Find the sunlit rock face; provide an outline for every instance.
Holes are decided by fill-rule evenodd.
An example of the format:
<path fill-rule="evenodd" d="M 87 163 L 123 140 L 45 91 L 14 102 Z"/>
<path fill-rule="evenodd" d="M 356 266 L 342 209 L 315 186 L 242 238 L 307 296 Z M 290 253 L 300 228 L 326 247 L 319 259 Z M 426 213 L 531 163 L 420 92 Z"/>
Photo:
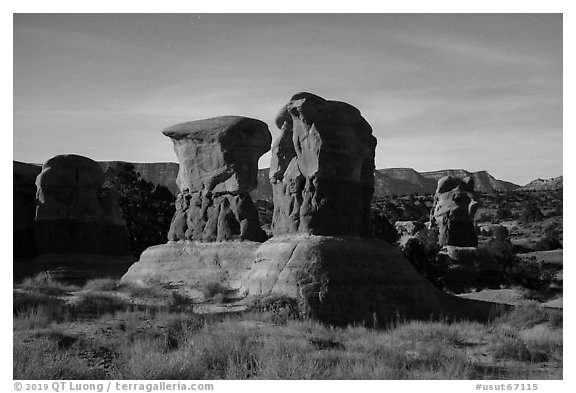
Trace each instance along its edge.
<path fill-rule="evenodd" d="M 50 159 L 42 165 L 42 169 L 36 180 L 37 193 L 34 237 L 38 254 L 78 253 L 87 253 L 129 254 L 130 250 L 126 225 L 112 193 L 102 200 L 99 191 L 104 182 L 104 173 L 96 162 L 88 158 L 76 155 L 60 155 Z"/>
<path fill-rule="evenodd" d="M 264 234 L 260 227 L 257 211 L 249 193 L 257 187 L 258 159 L 270 149 L 271 137 L 267 124 L 259 120 L 238 116 L 224 116 L 178 124 L 164 129 L 163 134 L 171 138 L 180 164 L 177 182 L 180 191 L 176 203 L 176 210 L 167 239 L 173 241 L 184 240 L 211 241 L 242 240 L 263 241 Z"/>
<path fill-rule="evenodd" d="M 276 125 L 282 131 L 272 148 L 272 156 L 269 176 L 273 187 L 274 201 L 273 234 L 302 233 L 321 235 L 347 235 L 370 236 L 370 203 L 374 190 L 374 160 L 376 141 L 369 124 L 361 115 L 360 111 L 351 105 L 336 101 L 329 101 L 310 93 L 298 93 L 291 98 L 276 117 Z"/>
<path fill-rule="evenodd" d="M 476 194 L 474 191 L 474 184 L 472 179 L 468 177 L 463 179 L 447 176 L 439 179 L 434 199 L 434 203 L 431 213 L 431 222 L 433 226 L 438 226 L 439 230 L 439 245 L 446 246 L 478 247 L 478 237 L 475 230 L 473 222 L 474 216 L 477 210 L 480 205 Z"/>

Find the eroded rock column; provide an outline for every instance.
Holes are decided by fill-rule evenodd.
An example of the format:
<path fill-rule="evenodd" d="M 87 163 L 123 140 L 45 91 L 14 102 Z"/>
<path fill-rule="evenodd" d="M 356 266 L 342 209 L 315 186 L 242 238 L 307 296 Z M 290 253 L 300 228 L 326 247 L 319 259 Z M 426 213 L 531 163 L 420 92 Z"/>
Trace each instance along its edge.
<path fill-rule="evenodd" d="M 180 164 L 177 182 L 180 192 L 177 197 L 175 213 L 168 236 L 169 241 L 190 240 L 209 242 L 216 241 L 239 240 L 263 241 L 265 236 L 260 226 L 257 210 L 249 194 L 257 187 L 258 159 L 270 149 L 271 137 L 267 125 L 259 120 L 237 116 L 224 116 L 203 120 L 193 121 L 172 126 L 164 130 L 163 134 L 171 138 Z"/>
<path fill-rule="evenodd" d="M 434 198 L 434 202 L 430 217 L 432 226 L 438 226 L 439 230 L 439 245 L 444 246 L 477 247 L 478 243 L 478 237 L 475 230 L 473 221 L 475 213 L 480 205 L 474 189 L 473 179 L 469 177 L 462 179 L 449 176 L 445 176 L 438 181 L 437 189 Z"/>
<path fill-rule="evenodd" d="M 114 199 L 99 200 L 99 190 L 104 182 L 104 173 L 96 162 L 88 158 L 76 155 L 60 155 L 47 160 L 36 180 L 37 192 L 36 198 L 35 237 L 35 244 L 39 254 L 110 254 L 125 255 L 130 253 L 130 248 L 126 224 Z"/>
<path fill-rule="evenodd" d="M 282 133 L 273 145 L 270 176 L 274 194 L 274 213 L 272 225 L 272 234 L 305 233 L 320 235 L 344 235 L 371 236 L 370 203 L 374 190 L 374 160 L 376 140 L 368 123 L 356 108 L 343 102 L 329 101 L 310 93 L 298 93 L 291 98 L 276 117 L 276 124 Z"/>

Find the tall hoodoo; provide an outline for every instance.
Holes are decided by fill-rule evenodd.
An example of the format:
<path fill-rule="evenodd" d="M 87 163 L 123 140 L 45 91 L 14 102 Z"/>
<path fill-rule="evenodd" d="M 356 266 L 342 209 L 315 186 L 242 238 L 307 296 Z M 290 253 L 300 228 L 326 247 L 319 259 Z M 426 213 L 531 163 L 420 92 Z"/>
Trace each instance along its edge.
<path fill-rule="evenodd" d="M 58 155 L 45 162 L 36 180 L 37 192 L 36 198 L 35 241 L 38 254 L 83 253 L 129 254 L 130 250 L 126 224 L 119 210 L 113 195 L 109 195 L 107 199 L 101 200 L 99 191 L 104 182 L 104 174 L 98 163 L 86 157 L 75 155 Z"/>
<path fill-rule="evenodd" d="M 474 183 L 471 177 L 467 177 L 463 179 L 448 176 L 439 179 L 434 199 L 433 207 L 431 213 L 431 225 L 439 227 L 439 242 L 441 246 L 450 246 L 477 247 L 478 243 L 478 238 L 473 224 L 474 216 L 479 206 L 479 202 L 476 194 L 474 190 Z"/>
<path fill-rule="evenodd" d="M 298 93 L 293 96 L 277 115 L 276 124 L 282 132 L 273 145 L 270 172 L 270 180 L 273 186 L 274 198 L 273 234 L 304 233 L 319 235 L 344 235 L 371 236 L 370 203 L 374 190 L 374 161 L 376 141 L 371 128 L 358 109 L 346 103 L 326 100 L 311 93 Z"/>
<path fill-rule="evenodd" d="M 271 136 L 266 124 L 259 120 L 238 116 L 224 116 L 183 123 L 166 128 L 162 133 L 171 138 L 180 164 L 177 182 L 180 191 L 176 203 L 176 212 L 167 238 L 172 241 L 185 240 L 207 241 L 244 240 L 262 241 L 264 236 L 259 224 L 258 214 L 249 193 L 257 187 L 258 158 L 270 149 Z"/>

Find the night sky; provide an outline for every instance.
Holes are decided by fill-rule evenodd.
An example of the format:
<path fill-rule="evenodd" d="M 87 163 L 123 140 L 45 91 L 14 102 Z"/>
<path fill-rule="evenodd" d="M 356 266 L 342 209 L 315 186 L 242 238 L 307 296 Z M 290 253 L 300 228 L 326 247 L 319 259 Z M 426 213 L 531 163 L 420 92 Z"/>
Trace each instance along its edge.
<path fill-rule="evenodd" d="M 274 137 L 278 135 L 273 119 L 283 104 L 296 92 L 307 91 L 356 106 L 371 125 L 378 140 L 376 168 L 409 167 L 421 171 L 455 168 L 488 171 L 498 178 L 522 184 L 539 177 L 562 176 L 562 14 L 356 14 L 338 15 L 268 14 L 18 14 L 14 16 L 14 160 L 40 163 L 57 154 L 75 153 L 97 160 L 120 160 L 136 162 L 177 161 L 170 140 L 161 134 L 162 129 L 174 123 L 231 114 L 254 117 L 267 122 Z M 260 160 L 260 168 L 269 166 L 269 153 Z"/>

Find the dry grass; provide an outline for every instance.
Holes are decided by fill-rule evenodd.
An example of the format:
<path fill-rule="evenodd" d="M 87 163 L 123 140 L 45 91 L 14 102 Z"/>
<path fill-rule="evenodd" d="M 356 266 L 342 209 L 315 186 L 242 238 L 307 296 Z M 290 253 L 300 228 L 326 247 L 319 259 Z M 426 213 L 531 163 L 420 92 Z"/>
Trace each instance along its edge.
<path fill-rule="evenodd" d="M 343 379 L 497 379 L 562 378 L 562 313 L 535 308 L 518 308 L 485 324 L 473 322 L 407 321 L 381 329 L 352 326 L 341 328 L 327 326 L 311 320 L 291 318 L 290 314 L 280 319 L 273 315 L 279 310 L 252 310 L 243 314 L 220 316 L 204 316 L 193 313 L 188 299 L 179 295 L 164 298 L 163 307 L 135 308 L 121 298 L 131 289 L 116 287 L 117 293 L 109 289 L 118 284 L 108 281 L 88 283 L 78 295 L 75 304 L 69 304 L 53 295 L 14 293 L 14 379 L 23 379 Z"/>

